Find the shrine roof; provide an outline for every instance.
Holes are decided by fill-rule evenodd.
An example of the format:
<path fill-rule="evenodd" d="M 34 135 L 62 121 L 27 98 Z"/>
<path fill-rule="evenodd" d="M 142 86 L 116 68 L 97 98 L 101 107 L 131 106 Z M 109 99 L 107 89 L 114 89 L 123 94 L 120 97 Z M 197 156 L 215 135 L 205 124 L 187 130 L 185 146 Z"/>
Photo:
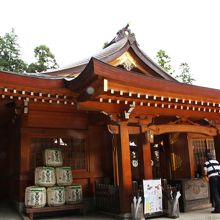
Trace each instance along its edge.
<path fill-rule="evenodd" d="M 62 68 L 61 68 L 47 72 L 44 73 L 47 74 L 57 76 L 63 76 L 71 78 L 74 78 L 83 71 L 86 66 L 89 62 L 92 57 L 96 57 L 95 58 L 105 62 L 111 61 L 110 57 L 119 52 L 120 54 L 120 55 L 126 50 L 123 50 L 123 47 L 126 47 L 126 42 L 127 44 L 128 40 L 127 38 L 124 38 L 119 41 L 113 44 L 99 52 L 93 55 L 78 61 L 71 64 Z M 122 50 L 121 53 L 120 52 L 120 50 Z"/>
<path fill-rule="evenodd" d="M 157 77 L 145 76 L 141 74 L 136 74 L 135 72 L 129 71 L 129 72 L 123 69 L 112 66 L 99 60 L 95 58 L 91 58 L 90 62 L 80 76 L 72 80 L 65 83 L 71 90 L 76 91 L 83 90 L 95 81 L 99 81 L 101 79 L 106 79 L 110 81 L 118 84 L 121 88 L 125 87 L 130 88 L 135 88 L 136 92 L 140 91 L 144 89 L 150 92 L 152 90 L 154 94 L 159 93 L 161 96 L 166 95 L 168 96 L 174 94 L 181 96 L 185 98 L 195 97 L 205 99 L 203 98 L 209 99 L 207 98 L 216 99 L 220 104 L 220 90 L 212 88 L 210 88 L 178 82 L 171 81 L 163 79 Z"/>
<path fill-rule="evenodd" d="M 157 115 L 177 115 L 183 117 L 203 118 L 214 119 L 219 118 L 220 108 L 220 90 L 186 84 L 184 83 L 176 82 L 156 77 L 147 76 L 110 65 L 94 58 L 92 58 L 84 70 L 77 78 L 65 83 L 65 87 L 78 94 L 77 99 L 79 109 L 90 111 L 102 111 L 110 115 L 115 115 L 120 114 L 126 109 L 132 109 L 132 117 L 137 117 L 141 115 L 146 115 L 150 114 Z"/>
<path fill-rule="evenodd" d="M 140 48 L 133 33 L 129 30 L 127 25 L 126 27 L 117 32 L 116 37 L 111 40 L 108 44 L 104 46 L 103 50 L 93 55 L 65 67 L 57 69 L 39 73 L 18 73 L 5 71 L 1 71 L 1 73 L 7 74 L 11 76 L 11 77 L 16 76 L 24 77 L 29 78 L 36 78 L 48 80 L 58 80 L 62 79 L 71 80 L 77 77 L 85 68 L 89 62 L 92 57 L 98 60 L 103 62 L 115 66 L 111 63 L 113 62 L 128 51 L 135 55 L 137 58 L 139 63 L 141 63 L 142 67 L 153 76 L 164 79 L 177 82 L 171 75 L 167 73 L 159 66 L 146 55 Z"/>
<path fill-rule="evenodd" d="M 80 74 L 83 71 L 90 60 L 93 57 L 105 63 L 110 63 L 121 56 L 123 54 L 127 51 L 131 50 L 147 68 L 149 68 L 160 78 L 162 78 L 173 81 L 176 81 L 171 75 L 167 73 L 149 57 L 146 53 L 141 50 L 137 41 L 134 34 L 129 30 L 127 25 L 126 27 L 117 32 L 117 34 L 115 38 L 109 43 L 104 46 L 103 50 L 93 55 L 74 63 L 70 65 L 56 70 L 51 71 L 44 73 L 47 74 L 57 76 L 61 76 L 69 78 L 74 78 Z"/>
<path fill-rule="evenodd" d="M 0 84 L 0 88 L 2 88 L 13 85 L 16 87 L 24 87 L 26 86 L 34 88 L 51 88 L 49 89 L 58 88 L 63 88 L 64 81 L 63 77 L 57 76 L 52 76 L 39 73 L 18 73 L 7 71 L 0 71 L 0 80 L 1 78 Z"/>
<path fill-rule="evenodd" d="M 15 72 L 7 71 L 0 70 L 0 74 L 8 74 L 10 77 L 10 75 L 13 76 L 18 76 L 32 78 L 48 79 L 62 79 L 65 77 L 55 75 L 51 75 L 44 73 L 19 73 Z"/>

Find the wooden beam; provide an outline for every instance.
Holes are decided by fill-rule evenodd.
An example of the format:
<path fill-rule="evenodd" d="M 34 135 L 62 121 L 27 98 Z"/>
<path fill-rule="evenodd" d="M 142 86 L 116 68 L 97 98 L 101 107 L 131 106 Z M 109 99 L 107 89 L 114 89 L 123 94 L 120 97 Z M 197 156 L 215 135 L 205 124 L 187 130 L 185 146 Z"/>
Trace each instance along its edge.
<path fill-rule="evenodd" d="M 210 136 L 216 136 L 217 134 L 217 129 L 215 128 L 202 126 L 196 125 L 180 125 L 176 124 L 170 125 L 166 124 L 168 125 L 152 125 L 150 126 L 146 125 L 142 125 L 141 128 L 141 132 L 144 133 L 148 131 L 149 129 L 152 130 L 155 135 L 159 135 L 164 133 L 181 132 L 187 132 L 204 134 Z M 128 126 L 129 135 L 130 134 L 139 134 L 140 132 L 140 131 L 139 127 L 135 126 Z M 111 133 L 115 134 L 119 134 L 119 129 L 117 125 L 108 125 L 108 128 Z"/>
<path fill-rule="evenodd" d="M 189 99 L 180 99 L 168 97 L 151 95 L 147 93 L 148 94 L 142 94 L 137 91 L 133 92 L 125 91 L 119 91 L 114 89 L 110 89 L 109 91 L 102 94 L 99 96 L 102 98 L 103 102 L 107 102 L 107 100 L 111 99 L 113 103 L 125 103 L 125 101 L 129 104 L 136 103 L 136 106 L 155 106 L 155 104 L 159 107 L 163 109 L 173 109 L 178 110 L 178 109 L 196 112 L 218 113 L 219 114 L 220 109 L 218 104 L 208 102 L 200 101 L 193 101 Z M 114 91 L 114 93 L 111 92 Z"/>
<path fill-rule="evenodd" d="M 168 106 L 166 102 L 166 109 L 163 105 L 161 101 L 149 101 L 143 105 L 141 105 L 142 101 L 135 99 L 131 98 L 120 98 L 112 96 L 102 96 L 97 99 L 79 103 L 80 108 L 84 110 L 88 110 L 103 111 L 119 114 L 130 105 L 136 102 L 135 108 L 132 112 L 130 117 L 136 118 L 135 117 L 152 115 L 157 116 L 178 116 L 180 117 L 200 119 L 206 118 L 209 120 L 215 120 L 219 119 L 220 115 L 219 111 L 220 111 L 219 107 L 211 107 L 206 109 L 206 111 L 203 110 L 203 107 L 194 107 L 196 110 L 192 110 L 192 106 L 187 109 L 187 104 L 176 104 L 174 107 L 171 103 Z M 111 103 L 108 101 L 111 100 Z M 211 111 L 208 110 L 211 109 Z"/>
<path fill-rule="evenodd" d="M 176 124 L 178 125 L 173 124 L 175 125 L 150 125 L 148 129 L 152 130 L 154 134 L 159 135 L 164 133 L 181 132 L 187 132 L 196 133 L 205 134 L 209 136 L 216 136 L 217 132 L 217 130 L 216 128 L 200 126 L 198 125 L 182 125 Z M 147 128 L 146 127 L 142 129 L 145 132 Z"/>
<path fill-rule="evenodd" d="M 108 129 L 110 133 L 115 134 L 119 134 L 120 130 L 118 126 L 119 125 L 108 125 Z M 140 130 L 138 126 L 128 126 L 128 130 L 129 134 L 139 134 L 140 132 Z"/>
<path fill-rule="evenodd" d="M 201 119 L 206 118 L 210 120 L 217 119 L 219 119 L 220 115 L 220 113 L 216 112 L 211 112 L 197 111 L 182 109 L 176 109 L 166 108 L 166 110 L 162 108 L 158 107 L 146 106 L 140 106 L 136 105 L 136 107 L 134 111 L 132 113 L 133 117 L 140 115 L 148 115 L 171 116 L 176 116 L 188 118 L 194 118 Z"/>
<path fill-rule="evenodd" d="M 77 106 L 79 110 L 96 111 L 109 113 L 107 114 L 117 114 L 121 112 L 122 106 L 120 105 L 109 103 L 105 103 L 89 101 L 84 101 L 86 102 L 82 102 L 78 103 L 78 106 Z"/>

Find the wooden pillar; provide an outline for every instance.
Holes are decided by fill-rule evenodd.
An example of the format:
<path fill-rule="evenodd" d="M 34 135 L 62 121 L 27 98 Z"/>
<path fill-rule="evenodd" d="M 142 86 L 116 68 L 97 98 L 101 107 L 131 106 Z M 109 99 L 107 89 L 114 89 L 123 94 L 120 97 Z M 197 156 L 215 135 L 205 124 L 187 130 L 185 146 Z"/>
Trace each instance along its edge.
<path fill-rule="evenodd" d="M 119 126 L 120 139 L 119 158 L 119 185 L 120 193 L 119 191 L 120 201 L 120 212 L 123 214 L 131 212 L 130 207 L 131 203 L 132 187 L 132 181 L 131 166 L 130 157 L 129 138 L 129 134 L 127 125 L 125 122 L 121 122 Z"/>
<path fill-rule="evenodd" d="M 31 151 L 30 144 L 31 146 L 31 140 L 29 135 L 24 128 L 21 128 L 21 132 L 20 149 L 20 162 L 19 181 L 19 200 L 20 202 L 24 202 L 25 190 L 26 187 L 32 183 L 32 180 L 29 178 L 33 177 L 31 175 L 30 169 Z"/>
<path fill-rule="evenodd" d="M 118 163 L 118 144 L 117 139 L 118 139 L 116 134 L 113 134 L 112 139 L 112 153 L 113 163 L 113 167 L 114 183 L 115 185 L 119 186 L 119 178 Z"/>
<path fill-rule="evenodd" d="M 119 126 L 115 125 L 113 125 L 109 124 L 108 127 L 109 132 L 112 134 L 112 148 L 113 170 L 114 181 L 114 185 L 119 186 L 119 156 L 118 158 L 119 150 L 119 137 L 118 139 L 119 133 Z"/>
<path fill-rule="evenodd" d="M 149 141 L 145 140 L 145 138 L 144 131 L 147 129 L 144 129 L 144 125 L 142 125 L 140 126 L 140 130 L 142 141 L 142 152 L 143 168 L 143 179 L 152 179 L 152 172 L 151 155 L 151 147 Z"/>
<path fill-rule="evenodd" d="M 215 148 L 216 158 L 219 162 L 220 160 L 220 132 L 218 128 L 217 135 L 215 136 L 214 137 Z"/>
<path fill-rule="evenodd" d="M 187 134 L 188 150 L 188 156 L 189 160 L 190 172 L 189 171 L 190 178 L 194 178 L 195 176 L 195 163 L 193 147 L 192 142 L 192 138 L 190 138 L 190 134 Z"/>
<path fill-rule="evenodd" d="M 151 156 L 151 150 L 150 143 L 147 143 L 143 145 L 143 159 L 144 175 L 144 179 L 152 179 L 152 171 Z"/>

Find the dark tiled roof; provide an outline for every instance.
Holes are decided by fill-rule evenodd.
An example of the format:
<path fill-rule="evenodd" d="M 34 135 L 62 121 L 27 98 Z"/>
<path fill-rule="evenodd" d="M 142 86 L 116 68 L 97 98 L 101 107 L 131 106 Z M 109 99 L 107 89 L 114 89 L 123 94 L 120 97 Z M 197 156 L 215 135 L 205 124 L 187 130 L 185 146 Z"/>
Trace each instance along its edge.
<path fill-rule="evenodd" d="M 128 29 L 128 24 L 127 26 L 119 31 L 114 39 L 104 47 L 104 49 L 98 53 L 79 61 L 72 64 L 56 70 L 54 71 L 47 72 L 44 74 L 55 75 L 59 75 L 68 78 L 74 78 L 80 74 L 84 69 L 85 67 L 89 62 L 92 57 L 93 57 L 103 62 L 107 63 L 112 61 L 123 54 L 126 51 L 130 48 L 134 51 L 137 56 L 142 60 L 142 62 L 150 68 L 161 77 L 168 80 L 175 81 L 176 81 L 171 75 L 167 73 L 159 66 L 146 55 L 139 47 L 134 34 Z"/>
<path fill-rule="evenodd" d="M 92 57 L 93 57 L 103 62 L 108 63 L 114 60 L 122 55 L 126 51 L 131 48 L 141 61 L 150 68 L 161 77 L 168 80 L 176 81 L 171 75 L 167 73 L 148 57 L 139 47 L 134 34 L 130 30 L 127 25 L 126 27 L 121 29 L 117 34 L 115 38 L 106 45 L 103 50 L 95 54 L 65 67 L 45 72 L 39 73 L 19 73 L 7 72 L 10 74 L 14 74 L 29 77 L 47 79 L 65 79 L 70 80 L 76 78 L 84 69 L 89 62 Z"/>
<path fill-rule="evenodd" d="M 125 50 L 122 49 L 125 48 L 127 43 L 128 43 L 128 38 L 126 37 L 119 40 L 119 41 L 105 48 L 101 51 L 91 56 L 74 63 L 54 71 L 46 72 L 46 74 L 55 75 L 61 75 L 65 74 L 69 75 L 73 77 L 77 74 L 83 71 L 85 67 L 89 62 L 92 57 L 93 57 L 100 60 L 104 62 L 107 62 L 113 60 L 112 56 L 113 57 L 116 53 L 124 54 L 123 53 Z"/>
<path fill-rule="evenodd" d="M 4 71 L 0 70 L 0 72 L 13 75 L 20 76 L 35 78 L 46 79 L 63 79 L 63 77 L 58 75 L 50 75 L 46 73 L 47 74 L 43 73 L 19 73 L 7 71 Z"/>

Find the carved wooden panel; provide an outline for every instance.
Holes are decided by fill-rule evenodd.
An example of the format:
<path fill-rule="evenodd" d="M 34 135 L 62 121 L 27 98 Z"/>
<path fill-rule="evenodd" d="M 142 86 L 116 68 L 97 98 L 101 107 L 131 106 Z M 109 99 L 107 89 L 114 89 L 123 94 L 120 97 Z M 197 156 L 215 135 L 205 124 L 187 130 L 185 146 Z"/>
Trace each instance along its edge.
<path fill-rule="evenodd" d="M 203 179 L 199 179 L 197 180 L 193 180 L 195 181 L 190 180 L 186 181 L 185 184 L 185 200 L 190 200 L 201 199 L 208 198 L 209 194 L 209 192 L 208 183 L 202 180 Z"/>

